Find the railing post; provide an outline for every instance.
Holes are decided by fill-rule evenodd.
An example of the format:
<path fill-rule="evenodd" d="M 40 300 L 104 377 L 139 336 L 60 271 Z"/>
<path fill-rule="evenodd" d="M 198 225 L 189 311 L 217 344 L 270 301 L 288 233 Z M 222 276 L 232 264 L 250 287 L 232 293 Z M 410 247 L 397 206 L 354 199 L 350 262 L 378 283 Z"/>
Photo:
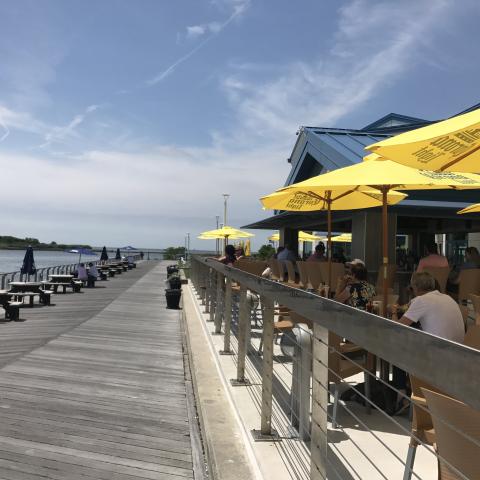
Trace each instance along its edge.
<path fill-rule="evenodd" d="M 328 386 L 328 330 L 315 322 L 313 330 L 313 367 L 312 371 L 313 379 L 312 417 L 311 438 L 311 457 L 310 480 L 325 480 L 327 477 L 327 430 Z"/>
<path fill-rule="evenodd" d="M 293 330 L 296 340 L 294 348 L 292 371 L 291 404 L 292 420 L 292 424 L 297 430 L 300 438 L 305 441 L 310 440 L 310 385 L 312 365 L 312 352 L 311 337 L 306 324 L 297 324 Z"/>
<path fill-rule="evenodd" d="M 224 278 L 223 274 L 217 271 L 216 280 L 216 303 L 214 321 L 215 329 L 214 334 L 221 334 L 222 318 L 223 312 L 222 307 L 223 303 L 223 298 Z"/>
<path fill-rule="evenodd" d="M 248 315 L 247 298 L 247 290 L 246 286 L 242 285 L 240 287 L 240 298 L 238 330 L 238 348 L 237 371 L 237 379 L 231 379 L 232 386 L 240 386 L 244 385 L 247 386 L 251 384 L 249 380 L 245 376 L 246 341 L 247 331 L 247 324 L 250 320 Z"/>
<path fill-rule="evenodd" d="M 4 275 L 6 274 L 2 275 L 1 280 L 1 289 L 5 289 L 5 281 L 6 275 Z"/>
<path fill-rule="evenodd" d="M 224 312 L 224 348 L 219 353 L 222 355 L 232 355 L 233 353 L 230 347 L 231 325 L 232 315 L 232 282 L 230 278 L 226 277 L 225 293 Z"/>
<path fill-rule="evenodd" d="M 209 313 L 209 317 L 208 321 L 213 322 L 216 308 L 215 297 L 215 293 L 216 289 L 215 287 L 216 273 L 214 269 L 209 268 L 208 279 L 208 291 Z"/>
<path fill-rule="evenodd" d="M 274 333 L 274 305 L 272 300 L 262 296 L 261 301 L 263 309 L 263 358 L 262 381 L 261 421 L 261 430 L 251 430 L 255 441 L 267 441 L 280 440 L 277 432 L 271 427 L 272 417 L 272 398 L 273 376 L 273 355 Z"/>

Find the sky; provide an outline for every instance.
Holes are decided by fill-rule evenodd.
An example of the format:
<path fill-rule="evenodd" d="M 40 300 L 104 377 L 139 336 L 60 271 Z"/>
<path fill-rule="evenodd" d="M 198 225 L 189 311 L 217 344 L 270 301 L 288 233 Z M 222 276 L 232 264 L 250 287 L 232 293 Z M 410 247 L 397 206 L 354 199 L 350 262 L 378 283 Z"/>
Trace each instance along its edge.
<path fill-rule="evenodd" d="M 0 152 L 2 215 L 0 234 L 62 242 L 112 246 L 127 245 L 156 248 L 183 245 L 186 233 L 190 233 L 192 248 L 211 248 L 214 243 L 195 239 L 200 232 L 215 228 L 217 215 L 223 217 L 223 193 L 229 193 L 227 224 L 238 227 L 270 215 L 262 210 L 258 199 L 283 185 L 290 171 L 289 159 L 299 126 L 360 128 L 390 112 L 428 119 L 442 119 L 480 101 L 478 55 L 480 2 L 473 0 L 346 0 L 101 0 L 4 0 L 0 2 Z M 253 242 L 257 249 L 271 232 L 259 231 Z"/>

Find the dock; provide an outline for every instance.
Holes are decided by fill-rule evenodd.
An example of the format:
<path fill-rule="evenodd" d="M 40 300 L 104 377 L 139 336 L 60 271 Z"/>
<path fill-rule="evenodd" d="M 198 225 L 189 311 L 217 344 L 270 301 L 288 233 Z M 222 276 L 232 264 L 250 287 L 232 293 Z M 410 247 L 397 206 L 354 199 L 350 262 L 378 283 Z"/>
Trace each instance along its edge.
<path fill-rule="evenodd" d="M 185 369 L 181 311 L 166 309 L 164 292 L 167 262 L 140 262 L 137 268 L 77 294 L 59 294 L 52 297 L 52 307 L 21 308 L 21 322 L 0 323 L 0 479 L 25 480 L 44 478 L 59 479 L 116 479 L 120 480 L 201 478 L 200 472 L 195 473 L 195 459 L 201 458 L 201 448 L 192 438 L 196 437 L 188 389 L 188 373 Z"/>

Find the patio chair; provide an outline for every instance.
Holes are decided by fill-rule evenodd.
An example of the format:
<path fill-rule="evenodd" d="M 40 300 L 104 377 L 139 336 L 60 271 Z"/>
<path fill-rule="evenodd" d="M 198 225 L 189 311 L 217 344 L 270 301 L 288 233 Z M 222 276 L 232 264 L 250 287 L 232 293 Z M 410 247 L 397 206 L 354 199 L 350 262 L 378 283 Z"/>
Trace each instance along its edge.
<path fill-rule="evenodd" d="M 394 285 L 395 281 L 395 277 L 397 269 L 397 265 L 393 264 L 387 264 L 387 283 L 389 290 L 393 292 Z M 381 265 L 377 275 L 377 280 L 375 288 L 377 293 L 383 292 L 383 268 Z"/>
<path fill-rule="evenodd" d="M 370 374 L 364 370 L 371 371 L 373 368 L 373 357 L 365 350 L 353 344 L 347 343 L 341 337 L 330 331 L 329 332 L 328 378 L 329 383 L 333 383 L 333 409 L 331 421 L 333 428 L 337 428 L 337 418 L 339 398 L 340 391 L 339 387 L 343 380 L 359 373 L 364 373 L 365 391 L 366 398 L 370 399 Z M 363 353 L 363 358 L 355 358 L 354 362 L 344 358 L 341 354 L 352 353 L 354 352 L 359 354 Z M 366 410 L 369 414 L 371 406 L 368 401 L 366 403 Z"/>
<path fill-rule="evenodd" d="M 323 281 L 322 273 L 320 267 L 320 262 L 315 262 L 305 262 L 306 267 L 308 275 L 309 282 L 312 288 L 316 292 L 318 292 L 320 285 Z"/>
<path fill-rule="evenodd" d="M 441 293 L 446 293 L 446 287 L 450 272 L 450 267 L 446 267 L 428 267 L 423 269 L 423 271 L 428 273 L 434 277 L 438 284 Z"/>
<path fill-rule="evenodd" d="M 468 329 L 465 335 L 464 340 L 464 345 L 480 350 L 480 325 L 471 325 Z"/>
<path fill-rule="evenodd" d="M 270 278 L 275 281 L 279 281 L 279 276 L 278 265 L 275 258 L 270 258 L 267 263 L 270 268 L 271 272 L 271 274 Z"/>
<path fill-rule="evenodd" d="M 480 269 L 465 269 L 460 271 L 459 278 L 459 285 L 458 298 L 457 300 L 459 304 L 467 301 L 470 294 L 480 294 Z"/>
<path fill-rule="evenodd" d="M 297 261 L 296 265 L 298 270 L 300 282 L 300 288 L 307 289 L 311 287 L 310 285 L 308 273 L 308 266 L 307 262 L 301 261 Z M 311 263 L 313 262 L 308 262 Z"/>
<path fill-rule="evenodd" d="M 440 393 L 423 388 L 423 392 L 427 402 L 428 407 L 432 414 L 434 428 L 436 433 L 436 441 L 437 451 L 440 457 L 439 462 L 439 480 L 452 480 L 475 479 L 480 478 L 480 448 L 478 444 L 480 440 L 480 413 L 463 403 Z M 456 470 L 460 471 L 461 475 Z"/>
<path fill-rule="evenodd" d="M 331 263 L 331 280 L 330 291 L 332 294 L 336 291 L 336 287 L 339 281 L 345 274 L 345 265 L 342 263 Z M 325 283 L 328 283 L 329 276 L 328 269 L 328 262 L 320 262 L 320 268 L 322 277 Z"/>
<path fill-rule="evenodd" d="M 412 420 L 411 429 L 412 434 L 410 441 L 405 468 L 403 480 L 410 480 L 414 464 L 417 446 L 422 442 L 429 445 L 435 444 L 435 433 L 431 416 L 428 411 L 427 403 L 421 388 L 427 388 L 433 391 L 439 391 L 437 389 L 426 382 L 414 376 L 409 375 L 412 392 L 411 397 Z"/>
<path fill-rule="evenodd" d="M 473 308 L 475 315 L 475 325 L 480 325 L 480 295 L 470 294 L 469 293 L 468 297 L 471 301 L 473 306 Z"/>
<path fill-rule="evenodd" d="M 297 282 L 296 277 L 295 267 L 292 261 L 285 260 L 284 262 L 287 268 L 287 283 L 288 285 L 296 288 L 300 288 L 300 284 Z"/>

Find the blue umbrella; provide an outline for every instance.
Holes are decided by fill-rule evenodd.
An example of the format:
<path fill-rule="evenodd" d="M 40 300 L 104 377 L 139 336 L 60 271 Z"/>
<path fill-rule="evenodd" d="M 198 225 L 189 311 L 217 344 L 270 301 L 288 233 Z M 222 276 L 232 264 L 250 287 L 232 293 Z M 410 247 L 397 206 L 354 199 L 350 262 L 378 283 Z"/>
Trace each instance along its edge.
<path fill-rule="evenodd" d="M 79 247 L 74 249 L 66 250 L 67 253 L 78 253 L 79 255 L 79 257 L 78 264 L 79 262 L 80 264 L 82 255 L 95 255 L 97 254 L 90 249 L 88 249 Z"/>
<path fill-rule="evenodd" d="M 36 270 L 34 259 L 33 248 L 30 246 L 27 248 L 21 269 L 21 274 L 30 276 L 31 275 L 35 274 Z"/>
<path fill-rule="evenodd" d="M 107 251 L 106 246 L 104 246 L 101 253 L 100 260 L 103 261 L 107 261 L 109 259 Z"/>
<path fill-rule="evenodd" d="M 131 251 L 138 250 L 138 249 L 132 246 L 128 245 L 129 246 L 122 247 L 121 250 Z"/>
<path fill-rule="evenodd" d="M 121 249 L 117 248 L 115 259 L 118 260 L 122 259 L 121 258 L 121 255 L 120 250 Z"/>

